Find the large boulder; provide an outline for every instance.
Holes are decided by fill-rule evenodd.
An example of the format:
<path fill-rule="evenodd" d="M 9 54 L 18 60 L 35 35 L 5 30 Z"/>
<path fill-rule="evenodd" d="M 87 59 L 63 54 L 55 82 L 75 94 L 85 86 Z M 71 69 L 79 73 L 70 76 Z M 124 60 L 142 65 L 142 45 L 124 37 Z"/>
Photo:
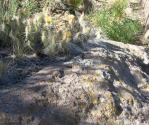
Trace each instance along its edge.
<path fill-rule="evenodd" d="M 0 124 L 12 124 L 24 125 L 28 124 L 33 125 L 82 125 L 107 125 L 116 124 L 127 125 L 125 124 L 145 125 L 149 124 L 149 57 L 149 53 L 145 47 L 126 44 L 112 41 L 102 40 L 89 40 L 83 47 L 84 53 L 73 58 L 69 61 L 51 64 L 38 72 L 15 85 L 1 87 L 0 92 Z"/>

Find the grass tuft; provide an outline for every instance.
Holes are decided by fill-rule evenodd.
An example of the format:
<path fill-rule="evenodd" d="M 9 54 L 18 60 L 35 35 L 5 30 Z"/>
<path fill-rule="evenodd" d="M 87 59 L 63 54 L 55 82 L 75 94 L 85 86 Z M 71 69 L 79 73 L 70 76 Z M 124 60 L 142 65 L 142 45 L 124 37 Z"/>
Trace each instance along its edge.
<path fill-rule="evenodd" d="M 91 18 L 92 18 L 92 22 L 96 25 L 102 28 L 102 30 L 106 33 L 107 37 L 113 40 L 122 42 L 127 43 L 131 43 L 135 40 L 136 34 L 139 30 L 141 27 L 141 25 L 138 20 L 132 20 L 128 18 L 125 14 L 125 10 L 127 6 L 128 3 L 127 0 L 121 1 L 123 0 L 115 0 L 117 1 L 113 3 L 108 6 L 105 5 L 103 8 L 95 13 L 94 14 Z"/>

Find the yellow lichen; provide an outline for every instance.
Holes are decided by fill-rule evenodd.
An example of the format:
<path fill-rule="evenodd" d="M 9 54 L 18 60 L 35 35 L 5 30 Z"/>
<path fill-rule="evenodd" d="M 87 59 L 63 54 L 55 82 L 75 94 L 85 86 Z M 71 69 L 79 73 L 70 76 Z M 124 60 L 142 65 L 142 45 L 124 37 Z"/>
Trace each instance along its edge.
<path fill-rule="evenodd" d="M 99 76 L 99 73 L 96 72 L 92 75 L 95 77 Z"/>
<path fill-rule="evenodd" d="M 148 85 L 144 85 L 140 88 L 145 89 L 149 89 L 149 86 Z"/>
<path fill-rule="evenodd" d="M 128 99 L 127 102 L 128 103 L 132 105 L 134 104 L 134 103 L 133 99 Z"/>
<path fill-rule="evenodd" d="M 98 99 L 94 99 L 93 103 L 95 104 L 93 105 L 98 105 L 99 103 Z"/>

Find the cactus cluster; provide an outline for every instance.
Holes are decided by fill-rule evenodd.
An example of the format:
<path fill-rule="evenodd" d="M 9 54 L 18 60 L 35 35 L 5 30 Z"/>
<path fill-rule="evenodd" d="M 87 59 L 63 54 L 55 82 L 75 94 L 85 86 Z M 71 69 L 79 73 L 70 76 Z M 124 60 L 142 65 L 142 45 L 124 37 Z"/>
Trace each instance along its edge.
<path fill-rule="evenodd" d="M 34 51 L 43 53 L 49 56 L 52 56 L 59 53 L 67 53 L 65 52 L 69 49 L 67 45 L 68 41 L 71 41 L 73 28 L 75 18 L 76 17 L 66 12 L 66 14 L 64 19 L 59 19 L 60 21 L 55 17 L 55 18 L 48 15 L 48 9 L 44 8 L 43 7 L 43 12 L 39 13 L 34 15 L 32 19 L 28 19 L 27 24 L 25 30 L 26 42 L 27 42 L 29 47 L 34 50 Z M 64 21 L 65 23 L 60 24 Z M 61 29 L 61 27 L 65 27 L 64 28 Z M 59 26 L 60 25 L 62 26 Z M 64 29 L 65 28 L 65 31 Z"/>
<path fill-rule="evenodd" d="M 3 17 L 3 24 L 2 22 L 0 31 L 1 32 L 3 37 L 1 37 L 1 39 L 3 42 L 3 44 L 7 45 L 7 44 L 12 46 L 13 48 L 13 52 L 17 58 L 18 57 L 21 56 L 23 54 L 24 46 L 24 30 L 25 26 L 23 16 L 21 12 L 21 10 L 18 15 L 18 16 L 9 17 L 8 15 L 8 17 L 6 16 Z"/>
<path fill-rule="evenodd" d="M 49 13 L 49 8 L 43 8 L 41 12 L 30 15 L 32 16 L 27 16 L 26 14 L 27 10 L 26 5 L 24 9 L 24 7 L 20 8 L 11 16 L 3 16 L 3 18 L 1 22 L 0 20 L 1 25 L 0 30 L 0 41 L 3 41 L 3 44 L 8 44 L 12 46 L 13 48 L 13 54 L 17 57 L 21 57 L 24 53 L 26 49 L 29 49 L 33 51 L 33 52 L 45 54 L 49 56 L 55 56 L 56 54 L 60 54 L 68 52 L 69 48 L 69 44 L 68 46 L 69 41 L 71 41 L 73 36 L 78 32 L 78 28 L 76 18 L 75 16 L 71 14 L 67 11 L 61 16 L 54 15 L 54 16 Z M 7 42 L 9 41 L 10 43 Z"/>
<path fill-rule="evenodd" d="M 37 14 L 31 19 L 28 19 L 27 24 L 25 28 L 25 33 L 27 45 L 33 50 L 36 52 L 44 53 L 48 55 L 51 53 L 48 54 L 47 52 L 47 48 L 52 49 L 56 48 L 54 47 L 50 47 L 53 46 L 54 36 L 55 29 L 53 25 L 52 18 L 45 13 L 42 12 Z M 46 50 L 46 53 L 43 51 Z M 51 51 L 50 49 L 49 51 Z"/>

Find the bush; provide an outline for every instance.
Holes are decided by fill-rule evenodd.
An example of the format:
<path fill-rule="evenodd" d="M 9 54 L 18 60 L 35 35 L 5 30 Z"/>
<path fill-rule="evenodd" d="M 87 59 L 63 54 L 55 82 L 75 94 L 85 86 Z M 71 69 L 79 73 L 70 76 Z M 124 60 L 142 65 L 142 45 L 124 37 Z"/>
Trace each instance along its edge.
<path fill-rule="evenodd" d="M 106 33 L 107 37 L 108 37 L 113 40 L 122 42 L 126 43 L 130 43 L 134 41 L 136 34 L 140 28 L 141 26 L 139 22 L 140 21 L 128 19 L 125 14 L 124 11 L 127 5 L 127 1 L 126 0 L 122 1 L 121 0 L 117 0 L 117 1 L 113 3 L 109 6 L 106 6 L 99 11 L 98 11 L 93 15 L 92 20 L 93 21 L 95 25 L 100 26 L 105 33 Z"/>
<path fill-rule="evenodd" d="M 130 43 L 134 41 L 135 39 L 136 34 L 140 28 L 141 27 L 139 22 L 137 21 L 132 20 L 128 19 L 124 19 L 126 20 L 123 20 L 123 22 L 113 22 L 113 24 L 112 24 L 110 29 L 105 29 L 106 32 L 109 37 L 114 40 L 119 41 L 126 43 Z"/>

